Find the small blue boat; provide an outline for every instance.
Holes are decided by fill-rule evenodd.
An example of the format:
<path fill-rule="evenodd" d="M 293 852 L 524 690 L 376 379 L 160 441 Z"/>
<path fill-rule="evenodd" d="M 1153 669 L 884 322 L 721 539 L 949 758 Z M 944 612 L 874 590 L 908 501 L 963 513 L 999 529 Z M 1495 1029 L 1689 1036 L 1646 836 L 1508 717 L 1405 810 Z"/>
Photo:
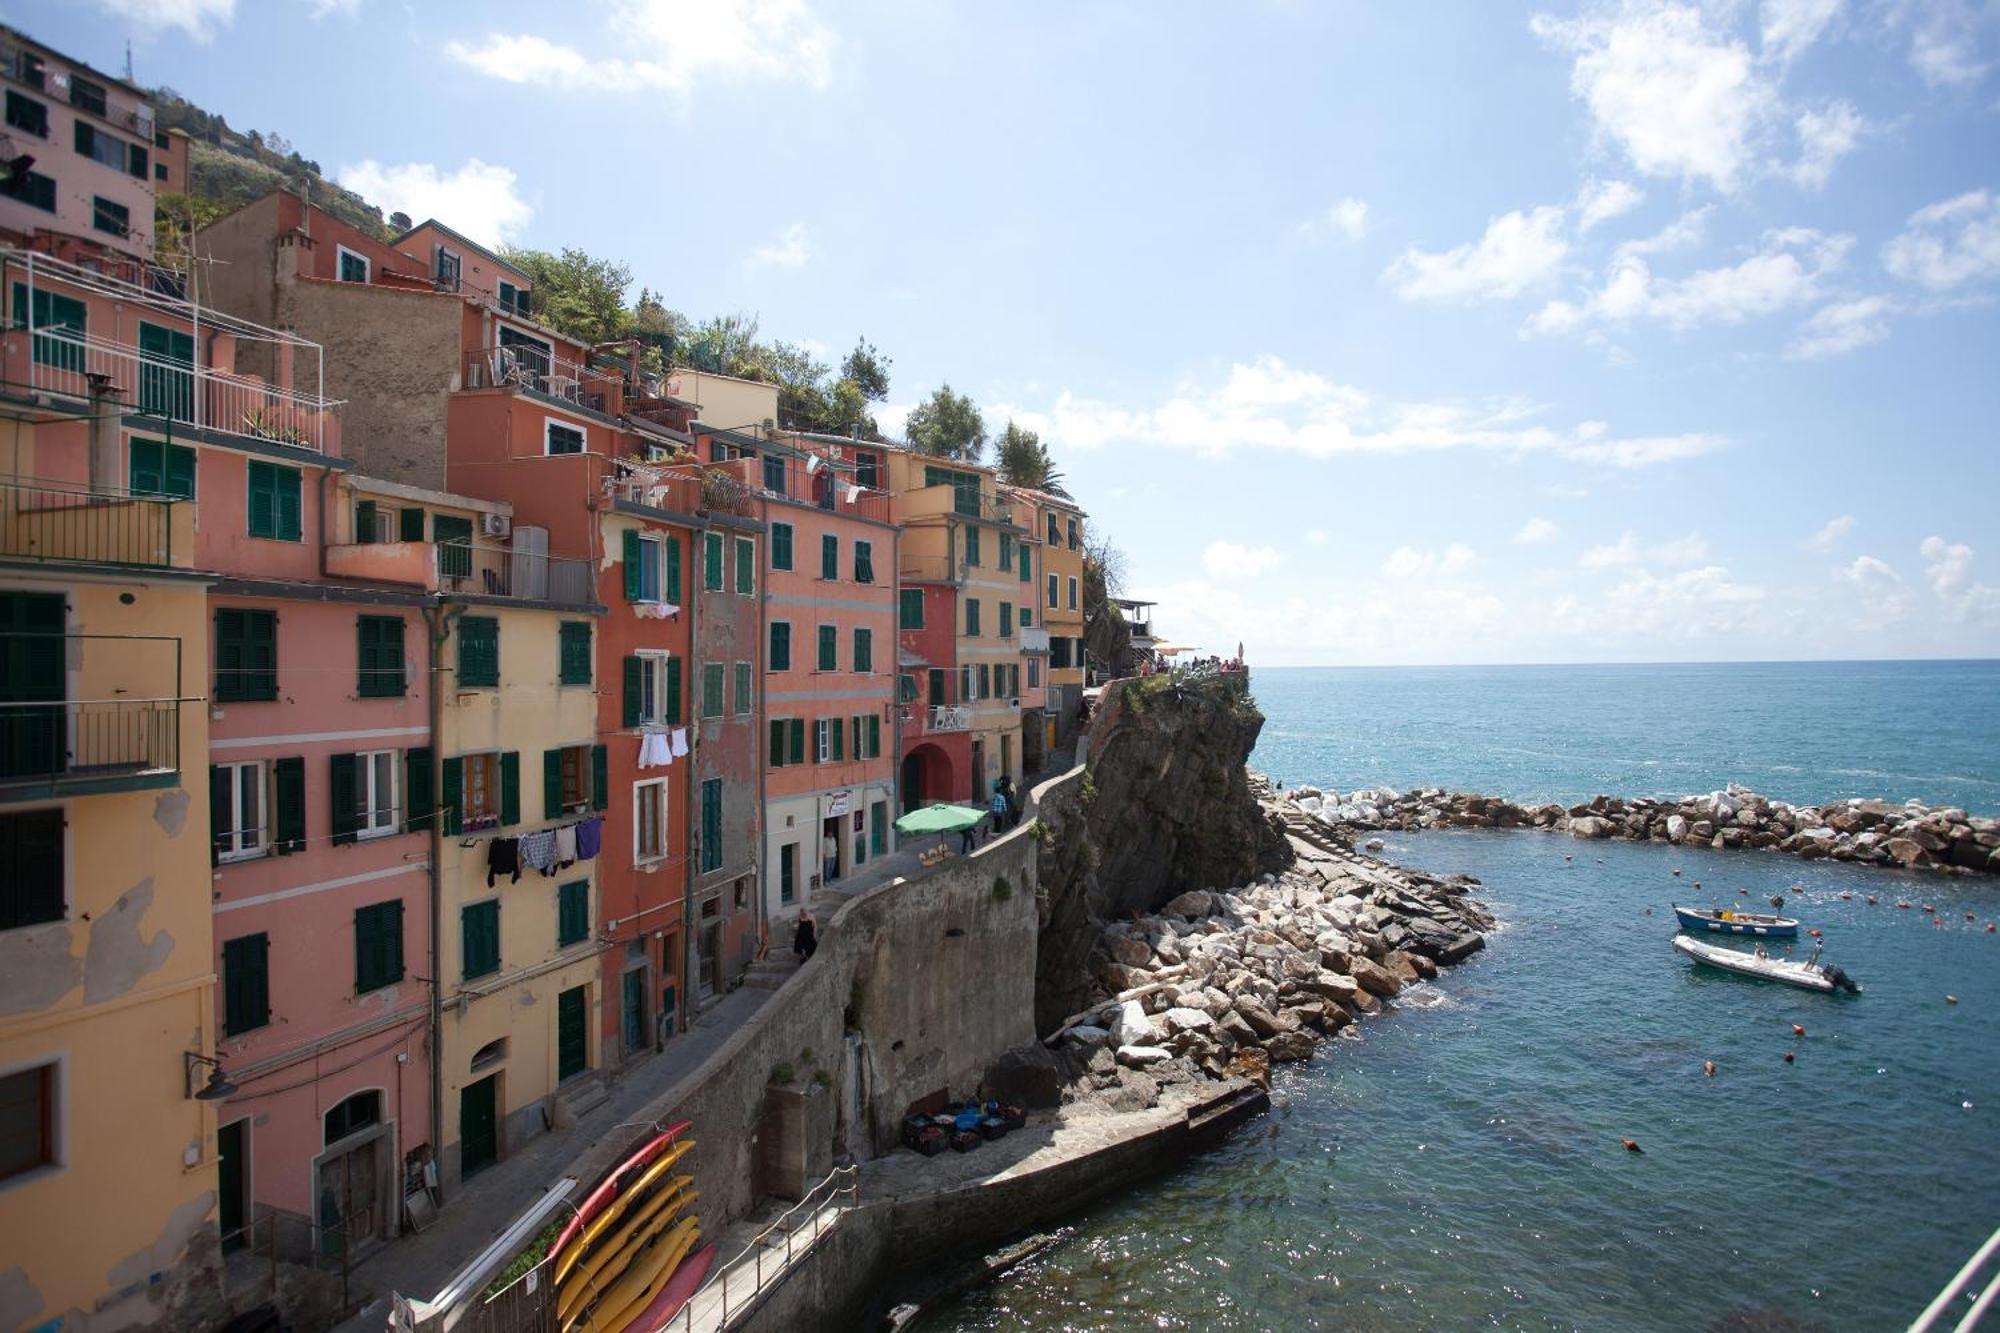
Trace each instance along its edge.
<path fill-rule="evenodd" d="M 1674 904 L 1673 909 L 1683 929 L 1700 932 L 1725 933 L 1775 938 L 1796 938 L 1800 929 L 1797 920 L 1769 914 L 1717 908 L 1682 908 Z"/>

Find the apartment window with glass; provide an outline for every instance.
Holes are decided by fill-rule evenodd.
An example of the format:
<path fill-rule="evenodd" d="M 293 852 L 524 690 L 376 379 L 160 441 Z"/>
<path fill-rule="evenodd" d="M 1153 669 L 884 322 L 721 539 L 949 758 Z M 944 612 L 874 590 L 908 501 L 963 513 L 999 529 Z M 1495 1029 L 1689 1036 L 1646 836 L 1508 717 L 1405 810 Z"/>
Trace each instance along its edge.
<path fill-rule="evenodd" d="M 998 544 L 998 556 L 997 567 L 1003 571 L 1013 568 L 1014 564 L 1013 544 L 1011 534 L 1003 532 L 999 535 Z"/>
<path fill-rule="evenodd" d="M 55 213 L 57 206 L 57 189 L 55 179 L 32 171 L 24 171 L 16 174 L 12 180 L 0 185 L 0 193 L 45 212 Z"/>
<path fill-rule="evenodd" d="M 681 596 L 681 544 L 678 538 L 661 539 L 642 535 L 635 529 L 627 529 L 623 537 L 624 589 L 627 601 L 680 603 Z"/>
<path fill-rule="evenodd" d="M 58 1121 L 58 1064 L 48 1063 L 0 1076 L 0 1183 L 58 1164 L 61 1160 Z"/>
<path fill-rule="evenodd" d="M 399 900 L 392 900 L 355 910 L 356 993 L 367 993 L 398 982 L 404 977 L 402 917 L 404 904 Z"/>
<path fill-rule="evenodd" d="M 965 559 L 968 566 L 977 567 L 981 565 L 981 542 L 980 529 L 968 526 L 965 530 Z"/>
<path fill-rule="evenodd" d="M 1067 609 L 1076 609 L 1078 605 L 1078 580 L 1074 577 L 1069 577 L 1067 581 Z"/>
<path fill-rule="evenodd" d="M 817 671 L 830 672 L 837 670 L 837 651 L 838 629 L 833 625 L 819 625 L 817 632 Z"/>
<path fill-rule="evenodd" d="M 60 807 L 0 815 L 0 932 L 65 918 L 64 852 L 64 815 Z"/>
<path fill-rule="evenodd" d="M 854 452 L 854 483 L 868 490 L 881 490 L 880 479 L 881 455 L 875 452 L 863 450 Z"/>
<path fill-rule="evenodd" d="M 196 473 L 196 455 L 193 449 L 152 439 L 131 438 L 128 448 L 128 486 L 133 493 L 193 499 L 195 495 Z"/>
<path fill-rule="evenodd" d="M 108 118 L 107 92 L 105 87 L 72 71 L 70 78 L 70 101 L 72 105 L 101 118 Z"/>
<path fill-rule="evenodd" d="M 924 625 L 924 594 L 922 588 L 905 588 L 900 591 L 899 625 L 903 629 L 922 629 Z"/>
<path fill-rule="evenodd" d="M 1032 607 L 1024 604 L 1018 608 L 1017 616 L 1020 627 L 1025 630 L 1032 627 L 1034 612 Z"/>
<path fill-rule="evenodd" d="M 765 489 L 777 495 L 786 495 L 785 465 L 783 458 L 775 455 L 766 455 L 762 461 L 763 483 Z"/>
<path fill-rule="evenodd" d="M 857 628 L 853 631 L 852 654 L 853 658 L 852 669 L 858 673 L 872 673 L 872 631 L 865 628 Z"/>
<path fill-rule="evenodd" d="M 771 559 L 774 570 L 792 570 L 794 566 L 793 555 L 793 544 L 794 530 L 791 524 L 784 523 L 773 523 L 770 531 Z"/>
<path fill-rule="evenodd" d="M 961 702 L 970 702 L 976 698 L 974 683 L 973 668 L 968 665 L 960 668 L 961 675 L 959 696 Z"/>
<path fill-rule="evenodd" d="M 588 937 L 590 928 L 589 895 L 589 884 L 586 879 L 561 885 L 558 890 L 557 946 L 564 947 L 582 942 Z"/>
<path fill-rule="evenodd" d="M 404 633 L 405 623 L 402 617 L 370 616 L 357 617 L 358 637 L 358 692 L 361 697 L 399 697 L 405 695 Z"/>
<path fill-rule="evenodd" d="M 680 721 L 681 699 L 681 661 L 666 652 L 641 652 L 625 659 L 624 725 L 630 727 L 663 725 Z"/>
<path fill-rule="evenodd" d="M 821 544 L 821 580 L 836 581 L 839 576 L 839 538 L 833 534 L 823 534 Z"/>
<path fill-rule="evenodd" d="M 753 539 L 739 537 L 734 540 L 735 564 L 734 591 L 740 595 L 754 595 L 756 590 L 756 547 Z"/>
<path fill-rule="evenodd" d="M 704 534 L 703 549 L 703 586 L 706 591 L 719 591 L 723 589 L 725 580 L 725 547 L 723 535 L 711 532 Z"/>
<path fill-rule="evenodd" d="M 1057 608 L 1060 604 L 1060 580 L 1058 575 L 1052 573 L 1047 576 L 1047 603 L 1050 608 Z"/>
<path fill-rule="evenodd" d="M 707 718 L 718 718 L 724 715 L 726 673 L 725 664 L 717 662 L 703 664 L 702 689 L 702 717 Z"/>
<path fill-rule="evenodd" d="M 747 715 L 754 710 L 754 683 L 751 663 L 743 660 L 734 664 L 734 695 L 732 712 L 737 715 Z"/>
<path fill-rule="evenodd" d="M 931 707 L 948 706 L 947 689 L 947 672 L 941 668 L 929 668 L 927 676 L 927 702 Z"/>
<path fill-rule="evenodd" d="M 47 138 L 49 134 L 47 105 L 9 89 L 5 97 L 5 122 L 9 128 L 39 138 Z"/>
<path fill-rule="evenodd" d="M 216 702 L 271 701 L 277 699 L 277 617 L 273 611 L 241 608 L 219 608 L 215 614 L 216 646 L 216 681 L 214 695 Z"/>
<path fill-rule="evenodd" d="M 802 764 L 805 760 L 804 719 L 795 718 L 781 718 L 769 720 L 768 766 L 774 768 Z"/>
<path fill-rule="evenodd" d="M 264 1027 L 269 1023 L 269 979 L 268 970 L 269 934 L 259 933 L 224 941 L 222 948 L 223 1034 L 234 1036 Z"/>
<path fill-rule="evenodd" d="M 586 433 L 584 428 L 551 418 L 545 420 L 545 456 L 559 456 L 580 454 L 585 451 Z"/>
<path fill-rule="evenodd" d="M 302 539 L 301 477 L 299 470 L 254 460 L 247 462 L 248 532 L 253 537 L 296 542 Z"/>
<path fill-rule="evenodd" d="M 468 980 L 497 972 L 500 967 L 499 901 L 495 899 L 468 905 L 461 910 L 462 978 Z"/>
<path fill-rule="evenodd" d="M 815 745 L 816 763 L 839 762 L 844 760 L 844 726 L 840 719 L 819 719 L 815 723 Z"/>
<path fill-rule="evenodd" d="M 1070 549 L 1075 549 L 1079 547 L 1080 543 L 1079 526 L 1076 519 L 1072 518 L 1067 521 L 1067 543 Z"/>
<path fill-rule="evenodd" d="M 399 755 L 394 749 L 359 753 L 354 756 L 356 831 L 359 837 L 380 836 L 397 832 L 399 825 L 398 781 Z"/>
<path fill-rule="evenodd" d="M 337 279 L 342 282 L 367 284 L 370 277 L 370 261 L 367 256 L 337 245 Z"/>
<path fill-rule="evenodd" d="M 96 129 L 91 123 L 80 119 L 74 122 L 74 145 L 76 153 L 105 165 L 120 169 L 124 168 L 126 159 L 125 146 L 123 141 Z"/>
<path fill-rule="evenodd" d="M 601 746 L 575 745 L 545 750 L 544 755 L 544 817 L 554 819 L 588 810 L 601 804 L 594 799 L 603 779 L 604 761 L 600 758 Z"/>
<path fill-rule="evenodd" d="M 980 602 L 977 598 L 967 598 L 965 602 L 965 635 L 975 637 L 981 635 L 981 625 Z"/>
<path fill-rule="evenodd" d="M 530 304 L 529 291 L 503 279 L 498 284 L 498 303 L 503 312 L 523 317 L 528 316 Z"/>
<path fill-rule="evenodd" d="M 998 605 L 998 635 L 1002 638 L 1011 638 L 1013 634 L 1012 604 L 1003 600 Z"/>
<path fill-rule="evenodd" d="M 663 860 L 666 855 L 667 780 L 663 778 L 634 784 L 634 861 L 641 864 Z"/>
<path fill-rule="evenodd" d="M 991 668 L 989 664 L 981 663 L 976 666 L 977 684 L 977 698 L 982 699 L 992 698 L 991 677 Z"/>
<path fill-rule="evenodd" d="M 449 772 L 455 762 L 460 768 L 458 825 L 466 830 L 496 827 L 501 821 L 502 774 L 500 754 L 492 752 L 460 756 L 457 760 L 445 760 L 446 775 L 445 792 L 450 793 Z"/>
<path fill-rule="evenodd" d="M 1027 661 L 1027 676 L 1030 689 L 1038 687 L 1041 682 L 1041 675 L 1040 658 L 1031 656 Z"/>
<path fill-rule="evenodd" d="M 457 685 L 461 688 L 497 687 L 499 683 L 499 620 L 494 617 L 475 617 L 465 616 L 458 621 Z"/>
<path fill-rule="evenodd" d="M 770 623 L 767 669 L 773 672 L 791 670 L 791 624 L 779 621 Z"/>
<path fill-rule="evenodd" d="M 1052 512 L 1046 515 L 1047 535 L 1047 541 L 1050 546 L 1060 545 L 1061 537 L 1058 517 Z"/>
<path fill-rule="evenodd" d="M 872 542 L 857 540 L 854 544 L 854 578 L 857 583 L 871 584 L 875 581 L 872 561 Z"/>

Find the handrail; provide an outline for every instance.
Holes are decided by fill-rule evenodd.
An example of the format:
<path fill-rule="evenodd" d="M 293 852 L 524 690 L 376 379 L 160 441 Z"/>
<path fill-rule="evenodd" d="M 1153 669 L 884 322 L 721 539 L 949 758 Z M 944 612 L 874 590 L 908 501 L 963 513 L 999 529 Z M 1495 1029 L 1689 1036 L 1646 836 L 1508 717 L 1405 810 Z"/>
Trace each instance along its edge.
<path fill-rule="evenodd" d="M 2000 1253 L 2000 1228 L 1993 1233 L 1909 1327 L 1908 1333 L 1924 1333 L 1938 1325 L 1950 1305 L 1968 1292 L 1978 1273 Z M 1954 1327 L 1955 1333 L 1970 1333 L 1991 1310 L 2000 1295 L 2000 1272 L 1992 1275 L 1983 1292 L 1978 1294 L 1966 1314 Z"/>
<path fill-rule="evenodd" d="M 853 1196 L 858 1190 L 859 1166 L 836 1167 L 789 1209 L 761 1230 L 731 1259 L 717 1267 L 684 1304 L 678 1320 L 671 1319 L 653 1329 L 634 1329 L 630 1333 L 661 1333 L 678 1321 L 685 1333 L 692 1333 L 695 1306 L 711 1287 L 721 1286 L 721 1299 L 717 1317 L 717 1328 L 727 1328 L 730 1314 L 728 1284 L 729 1270 L 753 1254 L 753 1290 L 745 1305 L 765 1288 L 761 1263 L 765 1241 L 804 1207 L 812 1205 L 813 1241 L 821 1234 L 819 1220 L 827 1204 L 840 1195 Z M 791 1263 L 793 1229 L 786 1227 L 786 1267 Z M 828 1188 L 837 1178 L 844 1178 L 841 1184 Z M 818 1197 L 823 1189 L 827 1192 L 824 1200 Z"/>

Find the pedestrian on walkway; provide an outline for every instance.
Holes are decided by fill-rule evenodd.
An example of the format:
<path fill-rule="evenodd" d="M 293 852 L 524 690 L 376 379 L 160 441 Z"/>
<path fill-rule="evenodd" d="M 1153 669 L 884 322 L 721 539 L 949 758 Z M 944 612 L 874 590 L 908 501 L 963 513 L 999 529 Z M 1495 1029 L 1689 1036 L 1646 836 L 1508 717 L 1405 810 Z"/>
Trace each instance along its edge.
<path fill-rule="evenodd" d="M 810 909 L 802 909 L 798 918 L 794 937 L 793 952 L 801 962 L 811 957 L 816 950 L 817 945 L 815 921 Z"/>
<path fill-rule="evenodd" d="M 1008 797 L 1002 787 L 1005 778 L 995 782 L 992 796 L 989 803 L 989 808 L 991 815 L 991 826 L 988 837 L 996 836 L 1006 830 L 1009 806 Z"/>
<path fill-rule="evenodd" d="M 1021 807 L 1011 775 L 1003 775 L 998 784 L 998 790 L 1005 800 L 1005 809 L 1006 827 L 1010 829 L 1018 824 L 1021 814 Z"/>
<path fill-rule="evenodd" d="M 823 834 L 821 847 L 823 866 L 823 881 L 829 883 L 837 877 L 838 867 L 838 841 L 832 833 Z"/>

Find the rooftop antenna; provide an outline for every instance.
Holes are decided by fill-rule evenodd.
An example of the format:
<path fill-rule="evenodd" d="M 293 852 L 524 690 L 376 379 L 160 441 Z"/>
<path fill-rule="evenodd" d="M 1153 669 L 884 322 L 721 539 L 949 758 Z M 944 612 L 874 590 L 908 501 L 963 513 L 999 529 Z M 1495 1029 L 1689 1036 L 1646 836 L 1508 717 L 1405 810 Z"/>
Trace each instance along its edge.
<path fill-rule="evenodd" d="M 134 83 L 134 74 L 131 43 L 129 37 L 126 42 L 125 53 L 124 78 L 127 83 Z"/>

